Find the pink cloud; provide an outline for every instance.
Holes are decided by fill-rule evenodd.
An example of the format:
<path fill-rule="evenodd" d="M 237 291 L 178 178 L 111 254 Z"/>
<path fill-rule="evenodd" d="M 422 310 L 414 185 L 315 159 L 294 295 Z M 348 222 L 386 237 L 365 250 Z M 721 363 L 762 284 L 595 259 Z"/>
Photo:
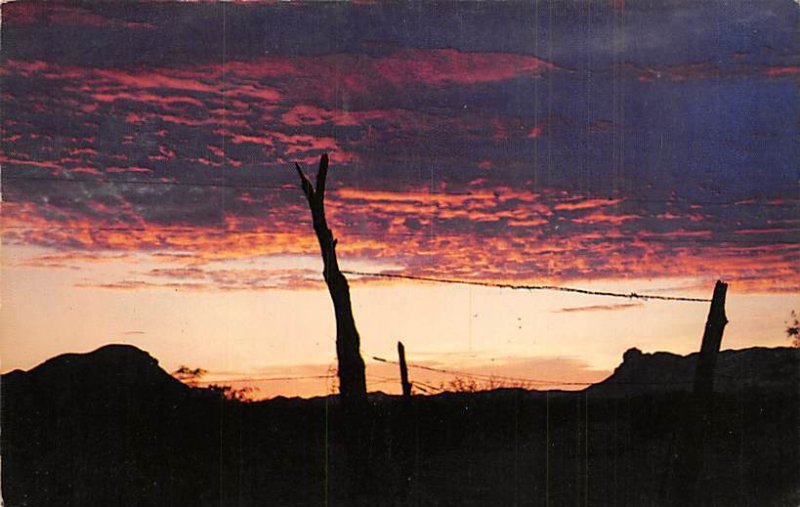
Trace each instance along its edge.
<path fill-rule="evenodd" d="M 800 73 L 800 67 L 796 66 L 784 66 L 782 67 L 773 67 L 766 70 L 766 75 L 770 77 L 778 77 L 789 76 L 794 75 Z"/>
<path fill-rule="evenodd" d="M 244 95 L 274 103 L 282 97 L 277 90 L 256 83 L 267 78 L 281 80 L 292 79 L 292 85 L 288 92 L 296 99 L 334 98 L 332 94 L 339 94 L 344 90 L 353 95 L 369 95 L 375 90 L 412 85 L 444 86 L 449 84 L 470 85 L 508 80 L 523 76 L 536 77 L 549 70 L 558 69 L 554 64 L 531 56 L 500 53 L 463 52 L 451 49 L 409 49 L 378 57 L 355 54 L 338 54 L 314 57 L 287 58 L 270 56 L 247 61 L 229 62 L 224 65 L 225 78 L 239 85 L 231 89 L 231 96 Z M 218 66 L 187 68 L 182 71 L 211 79 L 221 78 L 223 67 Z M 286 119 L 298 123 L 320 121 L 320 110 L 297 110 Z M 301 119 L 305 112 L 306 120 Z"/>
<path fill-rule="evenodd" d="M 204 107 L 204 104 L 198 100 L 190 97 L 170 96 L 164 96 L 145 93 L 137 93 L 120 92 L 116 93 L 97 93 L 92 95 L 94 99 L 100 102 L 113 102 L 119 100 L 128 100 L 170 106 L 182 103 L 192 105 L 199 107 Z"/>
<path fill-rule="evenodd" d="M 151 173 L 152 171 L 151 169 L 142 167 L 134 166 L 129 167 L 108 167 L 104 170 L 109 173 L 123 173 L 127 172 L 134 173 Z"/>
<path fill-rule="evenodd" d="M 530 56 L 501 53 L 471 53 L 448 49 L 438 49 L 434 50 L 406 50 L 397 52 L 386 58 L 378 59 L 373 63 L 379 77 L 396 85 L 422 82 L 429 85 L 454 84 L 476 84 L 508 80 L 521 76 L 537 76 L 546 70 L 551 70 L 557 68 L 552 63 Z"/>
<path fill-rule="evenodd" d="M 220 89 L 218 85 L 206 84 L 197 78 L 201 76 L 192 76 L 187 79 L 173 77 L 169 75 L 163 70 L 156 70 L 137 72 L 135 73 L 109 69 L 94 70 L 93 73 L 96 77 L 120 84 L 132 88 L 164 88 L 189 91 L 211 93 L 219 93 Z"/>
<path fill-rule="evenodd" d="M 3 22 L 13 25 L 26 25 L 35 24 L 69 26 L 82 26 L 100 28 L 116 27 L 132 29 L 146 29 L 155 28 L 152 24 L 109 19 L 85 9 L 79 7 L 37 2 L 16 2 L 7 4 L 3 8 Z"/>
<path fill-rule="evenodd" d="M 274 142 L 269 138 L 265 136 L 253 136 L 241 134 L 232 134 L 229 139 L 234 143 L 237 144 L 245 143 L 258 144 L 266 146 L 274 146 Z"/>
<path fill-rule="evenodd" d="M 540 124 L 535 126 L 528 132 L 527 138 L 534 139 L 541 137 L 543 134 L 545 129 L 544 125 Z"/>
<path fill-rule="evenodd" d="M 557 210 L 576 210 L 589 209 L 617 205 L 622 201 L 618 199 L 580 199 L 578 200 L 572 200 L 558 203 L 553 208 Z"/>

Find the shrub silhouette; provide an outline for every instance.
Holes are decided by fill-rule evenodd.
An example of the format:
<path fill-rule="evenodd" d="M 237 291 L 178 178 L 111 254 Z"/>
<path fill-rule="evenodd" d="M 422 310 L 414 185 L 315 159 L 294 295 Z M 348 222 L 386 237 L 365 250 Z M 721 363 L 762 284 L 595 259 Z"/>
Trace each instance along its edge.
<path fill-rule="evenodd" d="M 214 383 L 201 388 L 201 378 L 207 374 L 208 370 L 201 368 L 191 368 L 185 365 L 181 365 L 178 369 L 172 372 L 172 376 L 193 388 L 205 390 L 227 400 L 233 400 L 243 402 L 247 402 L 252 401 L 251 395 L 258 389 L 254 387 L 233 388 L 233 386 Z"/>
<path fill-rule="evenodd" d="M 800 348 L 800 321 L 796 311 L 792 310 L 790 314 L 790 319 L 786 328 L 786 334 L 788 338 L 792 341 L 792 346 L 796 348 Z"/>

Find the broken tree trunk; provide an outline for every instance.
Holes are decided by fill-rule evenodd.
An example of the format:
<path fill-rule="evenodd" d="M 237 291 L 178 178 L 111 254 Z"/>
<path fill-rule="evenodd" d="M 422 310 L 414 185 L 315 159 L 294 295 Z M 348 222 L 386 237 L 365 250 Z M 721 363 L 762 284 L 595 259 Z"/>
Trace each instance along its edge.
<path fill-rule="evenodd" d="M 334 305 L 336 324 L 336 345 L 338 364 L 339 388 L 344 404 L 350 406 L 357 405 L 366 400 L 365 365 L 360 353 L 360 338 L 353 318 L 348 281 L 339 269 L 335 250 L 337 242 L 327 224 L 324 206 L 324 198 L 328 164 L 328 157 L 325 153 L 321 156 L 315 188 L 297 163 L 295 165 L 301 180 L 301 187 L 307 199 L 312 216 L 314 230 L 320 246 L 324 269 L 323 275 Z"/>
<path fill-rule="evenodd" d="M 411 384 L 408 379 L 408 373 L 406 361 L 405 356 L 405 351 L 404 346 L 402 342 L 398 341 L 397 346 L 399 358 L 399 363 L 401 376 L 401 380 L 402 390 L 404 398 L 408 399 L 411 395 Z"/>

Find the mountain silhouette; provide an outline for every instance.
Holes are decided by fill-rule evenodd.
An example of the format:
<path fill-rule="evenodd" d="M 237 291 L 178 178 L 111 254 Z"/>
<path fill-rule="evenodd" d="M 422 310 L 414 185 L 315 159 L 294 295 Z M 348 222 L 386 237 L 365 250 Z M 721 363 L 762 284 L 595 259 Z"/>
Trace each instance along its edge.
<path fill-rule="evenodd" d="M 117 404 L 136 405 L 151 404 L 154 400 L 165 397 L 185 396 L 189 394 L 189 388 L 159 367 L 158 361 L 147 353 L 131 345 L 111 344 L 85 354 L 73 353 L 63 354 L 48 360 L 27 372 L 16 370 L 3 376 L 4 389 L 12 392 L 22 389 L 35 402 L 49 405 L 57 410 L 93 403 L 99 400 L 106 404 Z"/>
<path fill-rule="evenodd" d="M 616 396 L 626 396 L 673 391 L 688 391 L 692 389 L 697 361 L 699 354 L 695 353 L 684 356 L 666 352 L 644 353 L 635 347 L 625 352 L 622 365 L 618 366 L 610 377 L 588 388 L 593 395 Z M 800 384 L 800 349 L 787 347 L 773 348 L 755 347 L 741 350 L 724 350 L 719 353 L 715 370 L 714 387 L 717 392 L 732 393 L 748 388 L 775 390 L 796 389 Z"/>
<path fill-rule="evenodd" d="M 158 366 L 158 361 L 142 350 L 129 345 L 108 345 L 86 354 L 66 354 L 55 357 L 26 372 L 17 370 L 2 376 L 2 423 L 3 493 L 7 505 L 155 505 L 175 492 L 190 491 L 195 478 L 186 482 L 182 476 L 172 479 L 163 477 L 157 464 L 167 464 L 168 468 L 177 468 L 175 461 L 192 450 L 196 441 L 212 429 L 200 419 L 200 434 L 180 431 L 182 425 L 192 423 L 194 391 L 171 376 Z M 196 496 L 186 493 L 185 497 L 193 501 Z"/>

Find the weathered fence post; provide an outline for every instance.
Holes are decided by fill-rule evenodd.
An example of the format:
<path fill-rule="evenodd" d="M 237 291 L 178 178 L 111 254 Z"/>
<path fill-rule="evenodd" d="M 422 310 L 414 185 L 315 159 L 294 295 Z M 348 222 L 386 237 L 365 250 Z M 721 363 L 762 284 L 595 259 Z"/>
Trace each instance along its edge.
<path fill-rule="evenodd" d="M 724 309 L 727 289 L 727 284 L 717 280 L 715 287 L 699 353 L 696 366 L 692 393 L 684 412 L 679 418 L 680 423 L 677 432 L 676 455 L 672 465 L 672 482 L 669 503 L 677 505 L 701 505 L 708 502 L 708 496 L 711 491 L 703 474 L 704 462 L 709 446 L 707 440 L 711 433 L 711 421 L 714 372 L 725 326 L 728 322 Z"/>
<path fill-rule="evenodd" d="M 725 303 L 727 288 L 727 284 L 717 280 L 715 287 L 707 320 L 697 363 L 693 389 L 695 396 L 706 396 L 712 394 L 713 390 L 714 372 L 723 334 L 724 328 L 728 322 L 725 312 Z"/>
<path fill-rule="evenodd" d="M 405 356 L 405 351 L 404 346 L 402 342 L 398 341 L 397 346 L 399 358 L 399 362 L 401 378 L 402 390 L 404 398 L 407 399 L 411 396 L 411 390 L 412 386 L 408 379 L 408 373 L 406 361 Z"/>
<path fill-rule="evenodd" d="M 409 381 L 404 344 L 398 340 L 397 345 L 403 397 L 399 407 L 399 416 L 396 423 L 397 432 L 396 451 L 400 474 L 399 491 L 403 497 L 407 497 L 410 491 L 413 478 L 413 452 L 416 432 L 415 427 L 418 418 L 413 416 L 412 411 L 416 411 L 416 406 L 411 397 L 411 391 L 412 385 Z"/>

